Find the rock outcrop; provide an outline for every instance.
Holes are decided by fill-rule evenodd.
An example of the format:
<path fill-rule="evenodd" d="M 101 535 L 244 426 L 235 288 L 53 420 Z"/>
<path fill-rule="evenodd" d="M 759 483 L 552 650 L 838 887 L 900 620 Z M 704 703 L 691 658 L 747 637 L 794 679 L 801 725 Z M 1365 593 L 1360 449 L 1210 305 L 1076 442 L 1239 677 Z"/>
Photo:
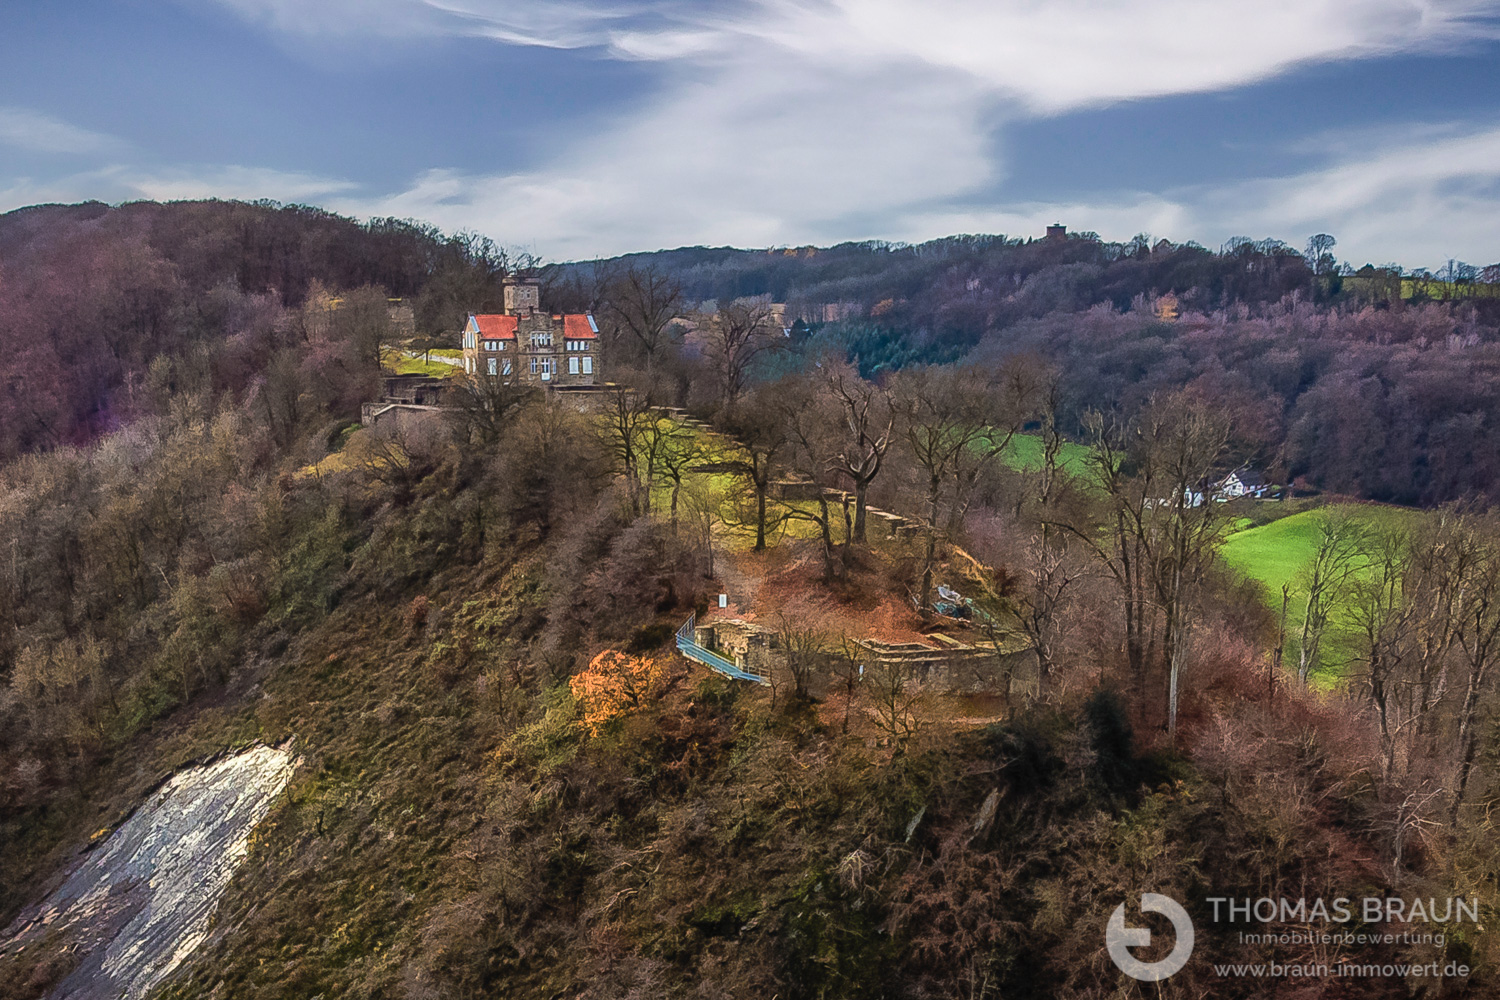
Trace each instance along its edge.
<path fill-rule="evenodd" d="M 2 938 L 0 958 L 60 937 L 81 957 L 75 967 L 50 995 L 57 1000 L 119 1000 L 144 996 L 189 957 L 207 935 L 211 917 L 232 876 L 247 855 L 251 834 L 289 782 L 298 761 L 288 749 L 260 746 L 181 772 L 165 783 L 79 865 L 62 886 L 44 902 L 22 914 Z"/>

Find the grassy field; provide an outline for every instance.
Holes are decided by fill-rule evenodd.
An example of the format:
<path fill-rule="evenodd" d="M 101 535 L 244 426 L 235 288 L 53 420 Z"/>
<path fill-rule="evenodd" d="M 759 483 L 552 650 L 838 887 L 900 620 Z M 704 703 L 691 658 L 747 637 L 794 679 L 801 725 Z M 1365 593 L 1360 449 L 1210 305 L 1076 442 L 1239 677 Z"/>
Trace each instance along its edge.
<path fill-rule="evenodd" d="M 1009 443 L 1002 457 L 1006 464 L 1015 469 L 1024 471 L 1041 469 L 1043 459 L 1043 438 L 1036 434 L 1017 434 Z M 1059 452 L 1059 464 L 1065 470 L 1075 475 L 1082 473 L 1086 468 L 1089 451 L 1086 445 L 1064 441 Z"/>
<path fill-rule="evenodd" d="M 1280 612 L 1283 586 L 1290 584 L 1290 601 L 1287 614 L 1287 646 L 1283 653 L 1284 661 L 1291 665 L 1296 663 L 1298 636 L 1305 613 L 1306 592 L 1299 575 L 1312 558 L 1318 545 L 1318 520 L 1320 512 L 1332 509 L 1324 507 L 1300 511 L 1264 524 L 1248 526 L 1229 534 L 1220 551 L 1226 562 L 1242 575 L 1263 585 L 1268 606 Z M 1314 675 L 1316 680 L 1325 686 L 1334 684 L 1342 677 L 1353 650 L 1348 637 L 1338 634 L 1336 619 L 1334 633 L 1326 639 L 1324 661 Z M 1396 527 L 1410 525 L 1423 515 L 1422 511 L 1373 505 L 1345 505 L 1336 509 L 1347 510 L 1376 527 Z"/>
<path fill-rule="evenodd" d="M 385 367 L 387 371 L 402 375 L 427 375 L 443 378 L 452 376 L 460 372 L 461 368 L 435 360 L 426 362 L 420 357 L 411 357 L 403 355 L 394 354 L 386 356 Z"/>

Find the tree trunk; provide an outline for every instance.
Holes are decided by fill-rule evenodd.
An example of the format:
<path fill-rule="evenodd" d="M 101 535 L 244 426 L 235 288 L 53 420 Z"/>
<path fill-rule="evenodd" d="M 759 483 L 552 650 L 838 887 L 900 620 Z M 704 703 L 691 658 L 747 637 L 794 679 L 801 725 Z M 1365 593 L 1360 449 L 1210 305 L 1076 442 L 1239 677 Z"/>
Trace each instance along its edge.
<path fill-rule="evenodd" d="M 866 522 L 868 481 L 862 480 L 855 480 L 855 504 L 854 519 L 851 540 L 854 544 L 866 545 Z"/>
<path fill-rule="evenodd" d="M 768 486 L 768 477 L 759 477 L 754 480 L 757 506 L 755 551 L 764 551 L 766 547 L 766 510 Z"/>
<path fill-rule="evenodd" d="M 924 568 L 921 585 L 919 611 L 925 617 L 931 614 L 931 598 L 933 587 L 933 574 L 936 552 L 938 505 L 940 482 L 935 479 L 929 484 L 928 497 L 928 526 Z"/>
<path fill-rule="evenodd" d="M 819 503 L 821 516 L 819 524 L 821 533 L 822 549 L 825 581 L 831 581 L 835 575 L 835 571 L 831 533 L 831 518 L 826 495 L 820 495 Z"/>
<path fill-rule="evenodd" d="M 1475 667 L 1471 671 L 1459 720 L 1458 742 L 1460 751 L 1460 761 L 1453 803 L 1451 809 L 1451 820 L 1456 823 L 1472 771 L 1477 749 L 1477 728 L 1474 724 L 1477 707 L 1486 672 L 1485 667 Z"/>

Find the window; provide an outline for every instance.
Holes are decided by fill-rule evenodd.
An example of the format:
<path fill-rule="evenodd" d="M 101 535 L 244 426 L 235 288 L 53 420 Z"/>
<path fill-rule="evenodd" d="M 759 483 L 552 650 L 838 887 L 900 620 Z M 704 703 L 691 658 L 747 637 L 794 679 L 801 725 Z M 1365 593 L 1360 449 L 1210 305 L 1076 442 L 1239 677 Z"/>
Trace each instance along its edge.
<path fill-rule="evenodd" d="M 484 349 L 491 352 L 503 350 L 503 343 L 498 340 L 486 340 L 484 343 Z"/>
<path fill-rule="evenodd" d="M 497 375 L 498 363 L 498 359 L 494 358 L 488 358 L 488 373 L 491 377 Z"/>
<path fill-rule="evenodd" d="M 568 371 L 570 375 L 575 375 L 579 373 L 579 359 L 576 357 L 568 357 Z"/>
<path fill-rule="evenodd" d="M 593 358 L 586 356 L 582 358 L 583 374 L 593 375 Z"/>
<path fill-rule="evenodd" d="M 537 358 L 534 357 L 530 359 L 530 370 L 533 375 L 537 374 L 539 366 L 539 362 Z"/>
<path fill-rule="evenodd" d="M 546 376 L 550 376 L 554 370 L 554 363 L 552 358 L 542 358 L 542 373 Z"/>
<path fill-rule="evenodd" d="M 503 374 L 508 376 L 512 374 L 512 364 L 509 359 L 505 359 L 503 363 Z"/>

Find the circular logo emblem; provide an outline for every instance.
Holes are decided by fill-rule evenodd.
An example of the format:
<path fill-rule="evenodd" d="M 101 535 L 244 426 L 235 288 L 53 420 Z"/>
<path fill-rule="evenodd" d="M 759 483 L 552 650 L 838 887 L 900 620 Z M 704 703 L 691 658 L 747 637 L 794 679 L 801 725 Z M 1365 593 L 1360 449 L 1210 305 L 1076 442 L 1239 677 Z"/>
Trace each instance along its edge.
<path fill-rule="evenodd" d="M 1171 898 L 1155 893 L 1146 893 L 1142 896 L 1140 908 L 1142 913 L 1158 913 L 1166 916 L 1172 925 L 1176 936 L 1176 942 L 1171 952 L 1164 958 L 1155 962 L 1143 962 L 1136 959 L 1129 949 L 1150 946 L 1152 934 L 1148 928 L 1127 928 L 1125 924 L 1125 904 L 1120 904 L 1111 915 L 1106 930 L 1106 944 L 1109 955 L 1119 969 L 1127 975 L 1138 980 L 1153 982 L 1168 978 L 1183 968 L 1191 955 L 1194 945 L 1194 931 L 1190 917 L 1181 905 Z"/>

